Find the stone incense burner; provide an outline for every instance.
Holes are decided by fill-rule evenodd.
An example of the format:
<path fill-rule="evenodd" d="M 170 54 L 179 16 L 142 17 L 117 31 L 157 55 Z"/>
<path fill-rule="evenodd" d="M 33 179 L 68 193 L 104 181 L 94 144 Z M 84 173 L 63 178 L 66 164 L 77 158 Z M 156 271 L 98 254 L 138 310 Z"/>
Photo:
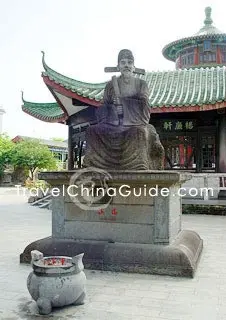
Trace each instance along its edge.
<path fill-rule="evenodd" d="M 32 263 L 33 270 L 29 275 L 27 281 L 27 288 L 32 297 L 37 303 L 40 314 L 48 314 L 52 311 L 52 307 L 61 307 L 72 304 L 79 305 L 84 303 L 85 293 L 85 287 L 86 277 L 83 271 L 84 268 L 82 260 L 84 253 L 71 257 L 61 256 L 43 257 L 42 253 L 36 250 L 31 252 L 32 260 L 31 265 Z"/>

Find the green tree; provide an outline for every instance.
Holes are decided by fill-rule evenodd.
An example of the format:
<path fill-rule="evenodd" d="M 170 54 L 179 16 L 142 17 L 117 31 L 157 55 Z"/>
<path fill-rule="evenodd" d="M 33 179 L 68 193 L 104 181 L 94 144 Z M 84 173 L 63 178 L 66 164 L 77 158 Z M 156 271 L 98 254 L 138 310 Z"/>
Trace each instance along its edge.
<path fill-rule="evenodd" d="M 23 140 L 15 144 L 12 157 L 12 164 L 16 167 L 20 167 L 29 169 L 32 181 L 34 178 L 34 173 L 36 169 L 56 169 L 56 161 L 48 147 L 42 144 L 36 139 L 30 139 L 28 140 Z"/>
<path fill-rule="evenodd" d="M 1 135 L 0 136 L 0 176 L 2 175 L 5 168 L 7 164 L 9 164 L 11 161 L 12 154 L 14 146 L 13 142 L 10 139 L 7 135 L 3 134 Z"/>

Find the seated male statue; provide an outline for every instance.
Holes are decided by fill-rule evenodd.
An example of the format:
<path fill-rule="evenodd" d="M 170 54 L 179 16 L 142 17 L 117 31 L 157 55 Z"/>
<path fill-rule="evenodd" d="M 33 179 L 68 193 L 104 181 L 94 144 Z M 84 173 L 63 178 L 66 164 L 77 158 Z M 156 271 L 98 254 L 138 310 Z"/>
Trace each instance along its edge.
<path fill-rule="evenodd" d="M 104 102 L 102 106 L 98 108 L 97 115 L 98 124 L 88 127 L 86 134 L 86 142 L 87 148 L 83 163 L 83 167 L 96 167 L 104 169 L 133 170 L 160 170 L 163 166 L 164 150 L 157 133 L 153 126 L 149 124 L 150 116 L 150 108 L 148 102 L 148 88 L 145 81 L 133 75 L 135 69 L 134 64 L 134 57 L 130 50 L 124 49 L 119 52 L 117 69 L 121 72 L 121 76 L 117 78 L 114 76 L 111 81 L 107 83 L 104 93 Z"/>

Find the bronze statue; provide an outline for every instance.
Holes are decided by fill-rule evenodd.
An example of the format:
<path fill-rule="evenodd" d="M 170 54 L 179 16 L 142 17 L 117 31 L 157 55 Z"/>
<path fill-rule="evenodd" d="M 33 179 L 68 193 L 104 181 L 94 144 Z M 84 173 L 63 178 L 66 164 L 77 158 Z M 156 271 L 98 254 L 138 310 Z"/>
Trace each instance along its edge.
<path fill-rule="evenodd" d="M 148 102 L 148 88 L 146 82 L 138 77 L 134 77 L 133 73 L 144 73 L 144 70 L 134 68 L 134 56 L 130 50 L 124 49 L 119 52 L 117 69 L 111 68 L 105 68 L 109 71 L 121 71 L 121 77 L 113 76 L 111 81 L 107 83 L 104 93 L 104 102 L 102 106 L 98 108 L 97 115 L 98 124 L 92 126 L 87 129 L 86 137 L 87 149 L 83 164 L 84 167 L 92 166 L 104 169 L 139 170 L 162 169 L 163 165 L 164 150 L 154 127 L 149 124 L 150 116 L 150 108 Z"/>

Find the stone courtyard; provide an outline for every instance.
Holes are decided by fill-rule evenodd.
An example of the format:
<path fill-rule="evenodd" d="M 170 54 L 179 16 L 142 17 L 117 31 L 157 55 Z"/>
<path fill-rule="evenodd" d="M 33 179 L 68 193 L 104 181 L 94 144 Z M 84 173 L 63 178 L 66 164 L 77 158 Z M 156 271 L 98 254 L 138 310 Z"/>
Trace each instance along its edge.
<path fill-rule="evenodd" d="M 0 320 L 43 319 L 64 320 L 68 319 L 95 320 L 119 320 L 130 319 L 143 320 L 147 319 L 156 320 L 221 320 L 226 319 L 226 252 L 225 248 L 226 238 L 226 216 L 183 215 L 183 229 L 196 230 L 204 241 L 204 248 L 198 268 L 194 279 L 136 274 L 119 273 L 85 270 L 87 278 L 87 297 L 85 305 L 76 307 L 72 306 L 56 310 L 49 316 L 40 316 L 37 311 L 35 302 L 31 298 L 26 287 L 26 280 L 32 266 L 19 264 L 19 256 L 27 244 L 37 239 L 43 238 L 51 234 L 51 211 L 34 207 L 27 204 L 27 198 L 22 195 L 18 196 L 14 188 L 0 188 L 0 221 L 1 225 L 0 248 L 1 255 L 0 264 Z"/>

